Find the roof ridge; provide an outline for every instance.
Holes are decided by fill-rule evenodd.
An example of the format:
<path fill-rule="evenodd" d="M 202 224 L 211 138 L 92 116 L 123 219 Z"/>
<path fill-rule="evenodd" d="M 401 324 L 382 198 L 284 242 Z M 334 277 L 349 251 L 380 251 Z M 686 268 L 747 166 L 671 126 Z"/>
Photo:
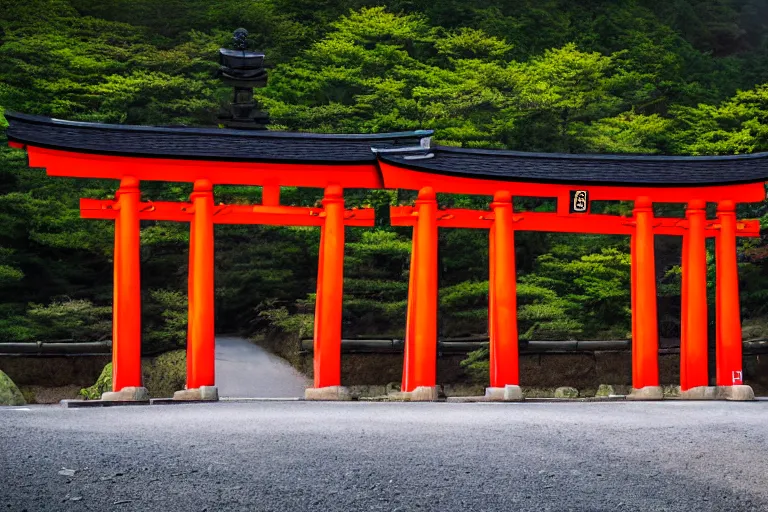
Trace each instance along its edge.
<path fill-rule="evenodd" d="M 735 155 L 707 155 L 703 156 L 681 155 L 655 155 L 608 153 L 603 154 L 595 153 L 550 153 L 495 149 L 469 148 L 462 148 L 450 146 L 435 145 L 431 147 L 435 151 L 462 154 L 490 155 L 500 157 L 544 159 L 580 160 L 625 161 L 671 162 L 676 161 L 698 162 L 713 161 L 746 160 L 768 158 L 768 152 L 763 152 Z"/>
<path fill-rule="evenodd" d="M 254 139 L 264 138 L 269 139 L 279 138 L 294 139 L 319 139 L 361 141 L 370 140 L 388 141 L 394 139 L 405 139 L 429 137 L 433 134 L 433 130 L 420 130 L 367 134 L 361 133 L 347 134 L 258 130 L 239 130 L 227 128 L 205 127 L 166 127 L 150 125 L 131 125 L 65 120 L 45 116 L 25 114 L 7 110 L 4 115 L 9 122 L 17 120 L 22 122 L 52 126 L 78 127 L 76 128 L 149 133 L 165 133 L 181 135 L 233 136 Z"/>

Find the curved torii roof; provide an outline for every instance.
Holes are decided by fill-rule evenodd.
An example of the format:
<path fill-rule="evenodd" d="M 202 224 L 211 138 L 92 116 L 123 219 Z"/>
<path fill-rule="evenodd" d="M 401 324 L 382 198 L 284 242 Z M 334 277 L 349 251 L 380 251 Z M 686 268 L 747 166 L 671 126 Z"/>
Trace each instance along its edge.
<path fill-rule="evenodd" d="M 352 135 L 177 127 L 136 126 L 69 121 L 6 111 L 5 116 L 9 123 L 7 134 L 11 145 L 27 148 L 31 167 L 45 167 L 49 175 L 91 178 L 120 178 L 128 174 L 142 180 L 187 182 L 208 178 L 213 184 L 231 184 L 324 187 L 334 182 L 346 188 L 380 188 L 382 184 L 376 156 L 371 150 L 372 145 L 391 149 L 411 146 L 433 132 L 423 131 Z"/>
<path fill-rule="evenodd" d="M 493 194 L 495 190 L 508 189 L 515 195 L 556 196 L 574 188 L 591 190 L 593 199 L 631 199 L 644 194 L 660 201 L 682 202 L 694 198 L 713 201 L 728 199 L 739 202 L 760 201 L 766 196 L 763 184 L 768 178 L 768 153 L 731 156 L 702 157 L 534 153 L 432 146 L 430 130 L 376 134 L 328 134 L 177 127 L 136 126 L 67 121 L 6 111 L 7 135 L 12 145 L 28 148 L 31 166 L 45 167 L 50 175 L 115 179 L 128 174 L 142 180 L 189 181 L 205 178 L 216 184 L 238 184 L 322 187 L 334 182 L 346 188 L 419 188 L 430 185 L 437 192 L 477 194 Z"/>
<path fill-rule="evenodd" d="M 431 135 L 431 131 L 419 131 L 373 134 L 335 134 L 206 128 L 121 125 L 61 120 L 6 111 L 5 116 L 9 123 L 7 134 L 10 141 L 37 147 L 102 155 L 240 162 L 271 162 L 349 165 L 375 162 L 376 157 L 371 150 L 371 146 L 390 148 L 412 145 L 423 137 Z"/>
<path fill-rule="evenodd" d="M 535 153 L 503 150 L 473 149 L 429 145 L 422 140 L 421 148 L 376 148 L 385 188 L 401 188 L 417 190 L 430 186 L 435 192 L 486 195 L 505 190 L 516 196 L 555 197 L 566 199 L 573 189 L 589 191 L 591 200 L 634 200 L 641 196 L 648 196 L 652 201 L 682 203 L 691 200 L 749 202 L 762 201 L 765 197 L 765 182 L 768 178 L 768 152 L 733 156 L 668 156 Z"/>
<path fill-rule="evenodd" d="M 380 153 L 380 159 L 390 164 L 418 171 L 458 177 L 523 182 L 606 185 L 621 186 L 692 186 L 725 185 L 760 182 L 768 180 L 768 152 L 730 156 L 657 156 L 633 155 L 537 153 L 501 150 L 468 149 L 442 146 L 436 146 L 415 154 L 403 154 L 386 149 Z"/>

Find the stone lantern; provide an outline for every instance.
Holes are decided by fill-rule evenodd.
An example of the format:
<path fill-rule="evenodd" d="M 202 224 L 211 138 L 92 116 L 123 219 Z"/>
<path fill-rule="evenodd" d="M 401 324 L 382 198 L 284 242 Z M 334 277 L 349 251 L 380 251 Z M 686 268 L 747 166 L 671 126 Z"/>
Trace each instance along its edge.
<path fill-rule="evenodd" d="M 268 114 L 260 110 L 258 103 L 254 100 L 253 93 L 254 88 L 261 88 L 266 86 L 267 80 L 267 74 L 264 68 L 264 53 L 247 50 L 248 31 L 240 27 L 234 33 L 234 49 L 220 48 L 219 53 L 219 60 L 220 64 L 218 74 L 225 84 L 233 87 L 233 98 L 228 110 L 224 110 L 219 116 L 220 121 L 229 128 L 259 130 L 264 130 L 269 122 Z"/>

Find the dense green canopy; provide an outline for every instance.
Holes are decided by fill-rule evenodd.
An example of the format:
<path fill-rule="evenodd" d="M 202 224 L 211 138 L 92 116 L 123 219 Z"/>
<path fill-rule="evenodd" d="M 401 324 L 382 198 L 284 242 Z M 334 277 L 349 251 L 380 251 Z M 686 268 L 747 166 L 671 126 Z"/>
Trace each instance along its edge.
<path fill-rule="evenodd" d="M 240 25 L 250 30 L 253 47 L 266 51 L 270 68 L 268 86 L 258 93 L 276 129 L 359 132 L 433 128 L 440 143 L 461 146 L 568 152 L 619 152 L 706 155 L 768 151 L 768 0 L 584 0 L 518 0 L 395 0 L 388 2 L 361 0 L 0 0 L 0 277 L 0 341 L 68 338 L 97 339 L 110 337 L 112 223 L 80 220 L 78 197 L 111 197 L 115 182 L 48 178 L 40 169 L 27 169 L 24 153 L 4 146 L 2 108 L 69 119 L 137 124 L 213 125 L 230 92 L 215 79 L 217 51 Z M 520 233 L 517 237 L 521 337 L 541 339 L 627 337 L 630 329 L 628 242 L 627 238 Z M 217 328 L 253 332 L 279 328 L 309 334 L 319 235 L 317 229 L 224 226 L 216 227 Z M 413 200 L 409 191 L 349 191 L 347 204 L 376 206 L 381 224 L 375 229 L 348 229 L 344 314 L 344 335 L 403 334 L 411 233 L 387 226 L 387 206 Z M 157 352 L 184 344 L 186 323 L 187 225 L 147 222 L 141 229 L 146 351 Z M 485 332 L 487 298 L 487 233 L 464 230 L 440 231 L 440 333 L 446 336 Z M 764 243 L 746 239 L 739 244 L 744 318 L 754 325 L 763 317 L 768 277 Z M 662 336 L 678 335 L 680 239 L 659 237 L 657 244 Z M 188 184 L 143 183 L 146 199 L 183 200 L 189 195 Z M 259 188 L 216 187 L 217 202 L 255 202 L 261 198 Z M 285 204 L 313 205 L 321 196 L 318 190 L 284 190 Z M 488 197 L 442 196 L 443 205 L 487 207 Z M 548 210 L 551 201 L 518 200 L 516 208 Z M 764 203 L 741 209 L 740 216 L 764 216 Z M 595 206 L 626 213 L 632 205 L 615 203 Z M 680 215 L 683 209 L 668 207 L 667 215 Z"/>

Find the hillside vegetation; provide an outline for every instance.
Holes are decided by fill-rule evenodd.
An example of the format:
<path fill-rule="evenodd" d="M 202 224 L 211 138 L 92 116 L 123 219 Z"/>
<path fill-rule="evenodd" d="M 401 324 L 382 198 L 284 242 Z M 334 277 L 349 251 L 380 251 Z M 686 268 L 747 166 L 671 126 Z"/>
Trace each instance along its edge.
<path fill-rule="evenodd" d="M 214 78 L 218 47 L 228 45 L 234 28 L 249 28 L 252 46 L 268 53 L 269 83 L 258 95 L 270 113 L 274 129 L 332 132 L 367 132 L 430 128 L 439 144 L 534 151 L 705 155 L 740 154 L 768 150 L 768 0 L 586 0 L 578 2 L 563 0 L 405 0 L 385 2 L 358 0 L 0 0 L 0 341 L 51 339 L 104 339 L 110 337 L 113 223 L 79 219 L 79 197 L 111 198 L 116 182 L 49 178 L 39 169 L 27 169 L 25 154 L 5 145 L 3 109 L 76 120 L 139 124 L 215 126 L 217 111 L 231 93 Z M 527 339 L 625 338 L 630 330 L 628 240 L 624 237 L 522 233 L 517 235 L 520 335 Z M 216 226 L 216 320 L 219 331 L 263 332 L 280 329 L 305 332 L 312 313 L 319 235 L 316 229 L 243 226 Z M 372 205 L 381 219 L 376 229 L 349 229 L 345 268 L 344 335 L 403 335 L 411 232 L 387 226 L 386 207 L 415 199 L 408 191 L 352 190 L 345 195 L 349 206 Z M 145 352 L 154 353 L 181 347 L 185 343 L 188 225 L 147 221 L 141 228 Z M 486 332 L 487 232 L 440 230 L 440 335 L 453 336 Z M 748 323 L 760 325 L 768 294 L 768 252 L 762 239 L 739 241 L 743 315 Z M 661 335 L 678 336 L 680 239 L 660 236 L 657 242 Z M 191 190 L 187 184 L 143 182 L 143 197 L 155 200 L 185 200 Z M 260 188 L 221 187 L 216 187 L 216 202 L 259 202 Z M 322 195 L 318 189 L 285 189 L 284 204 L 313 205 Z M 441 205 L 486 208 L 490 197 L 441 196 Z M 738 215 L 766 219 L 766 203 L 742 207 Z M 547 211 L 550 201 L 518 200 L 515 208 Z M 628 213 L 631 203 L 605 203 L 595 208 Z M 659 213 L 681 216 L 683 205 Z"/>

